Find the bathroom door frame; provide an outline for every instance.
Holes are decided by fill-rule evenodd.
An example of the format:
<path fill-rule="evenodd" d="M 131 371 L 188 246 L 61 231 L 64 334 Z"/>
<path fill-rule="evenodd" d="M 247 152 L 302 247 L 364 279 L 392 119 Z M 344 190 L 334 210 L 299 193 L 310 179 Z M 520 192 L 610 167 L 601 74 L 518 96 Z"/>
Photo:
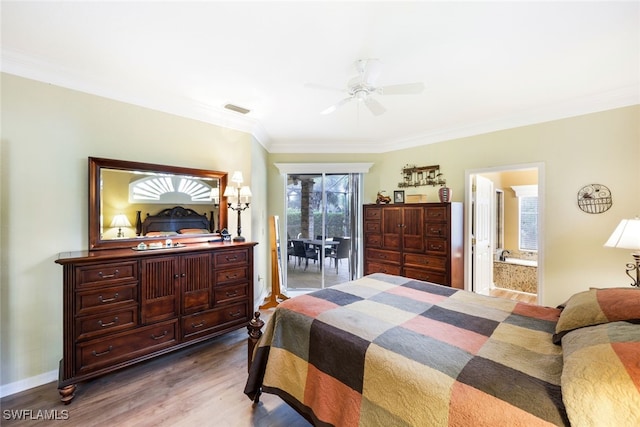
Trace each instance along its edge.
<path fill-rule="evenodd" d="M 490 173 L 513 171 L 537 169 L 538 175 L 538 222 L 537 226 L 538 238 L 537 294 L 537 303 L 542 304 L 544 300 L 544 236 L 545 212 L 544 206 L 545 196 L 545 174 L 544 163 L 536 162 L 537 163 L 515 164 L 484 168 L 465 170 L 465 187 L 464 234 L 464 241 L 465 245 L 464 256 L 465 273 L 464 276 L 464 289 L 475 293 L 472 274 L 473 260 L 473 236 L 471 232 L 473 219 L 473 182 L 475 176 Z"/>

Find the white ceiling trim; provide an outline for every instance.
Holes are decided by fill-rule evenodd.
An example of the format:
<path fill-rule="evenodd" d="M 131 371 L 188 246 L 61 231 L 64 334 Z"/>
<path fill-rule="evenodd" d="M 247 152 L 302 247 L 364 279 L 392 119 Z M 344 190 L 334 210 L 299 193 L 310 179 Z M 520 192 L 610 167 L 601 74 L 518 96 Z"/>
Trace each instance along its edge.
<path fill-rule="evenodd" d="M 373 163 L 274 163 L 281 174 L 294 174 L 317 173 L 368 173 Z"/>

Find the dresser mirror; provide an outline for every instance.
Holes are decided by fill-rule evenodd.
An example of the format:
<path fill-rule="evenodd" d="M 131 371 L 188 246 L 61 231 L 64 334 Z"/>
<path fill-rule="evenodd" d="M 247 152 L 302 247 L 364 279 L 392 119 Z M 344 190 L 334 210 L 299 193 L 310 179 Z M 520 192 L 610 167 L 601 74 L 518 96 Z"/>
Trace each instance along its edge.
<path fill-rule="evenodd" d="M 227 209 L 219 209 L 227 205 L 223 196 L 227 181 L 227 172 L 216 171 L 89 157 L 89 250 L 97 250 L 129 247 L 134 248 L 157 247 L 159 243 L 176 246 L 187 243 L 205 242 L 219 239 L 221 230 L 227 228 Z"/>

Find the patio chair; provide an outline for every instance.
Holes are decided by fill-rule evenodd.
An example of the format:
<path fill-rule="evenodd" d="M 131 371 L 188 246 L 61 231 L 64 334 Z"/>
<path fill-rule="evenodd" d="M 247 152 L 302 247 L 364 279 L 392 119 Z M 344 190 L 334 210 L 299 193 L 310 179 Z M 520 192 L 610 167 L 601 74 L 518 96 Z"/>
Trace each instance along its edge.
<path fill-rule="evenodd" d="M 308 261 L 309 259 L 317 260 L 317 253 L 315 249 L 307 248 L 304 242 L 297 240 L 293 240 L 293 254 L 297 259 L 297 264 L 300 265 L 303 257 L 305 260 L 305 271 L 308 266 Z"/>

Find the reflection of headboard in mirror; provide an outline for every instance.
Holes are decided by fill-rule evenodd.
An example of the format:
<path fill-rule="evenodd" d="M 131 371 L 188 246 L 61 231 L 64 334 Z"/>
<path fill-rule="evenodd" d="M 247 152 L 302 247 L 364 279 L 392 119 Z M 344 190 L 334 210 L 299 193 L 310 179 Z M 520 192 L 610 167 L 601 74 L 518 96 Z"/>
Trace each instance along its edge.
<path fill-rule="evenodd" d="M 211 219 L 207 221 L 207 226 L 200 221 L 197 226 L 184 228 L 212 229 L 219 230 L 227 228 L 227 212 L 224 194 L 227 182 L 226 172 L 89 157 L 89 251 L 132 247 L 143 241 L 158 238 L 141 235 L 142 222 L 139 218 L 141 212 L 158 212 L 178 206 L 198 212 L 206 218 L 206 213 L 211 213 Z M 194 233 L 192 234 L 179 234 L 171 238 L 178 243 L 202 243 L 212 239 L 212 234 Z M 122 227 L 117 226 L 114 219 L 121 214 L 127 219 Z"/>
<path fill-rule="evenodd" d="M 177 206 L 173 208 L 165 209 L 153 216 L 148 214 L 144 220 L 140 225 L 136 224 L 136 228 L 140 227 L 142 236 L 150 237 L 171 236 L 181 234 L 205 234 L 211 232 L 210 220 L 204 215 L 198 213 L 191 209 Z"/>

